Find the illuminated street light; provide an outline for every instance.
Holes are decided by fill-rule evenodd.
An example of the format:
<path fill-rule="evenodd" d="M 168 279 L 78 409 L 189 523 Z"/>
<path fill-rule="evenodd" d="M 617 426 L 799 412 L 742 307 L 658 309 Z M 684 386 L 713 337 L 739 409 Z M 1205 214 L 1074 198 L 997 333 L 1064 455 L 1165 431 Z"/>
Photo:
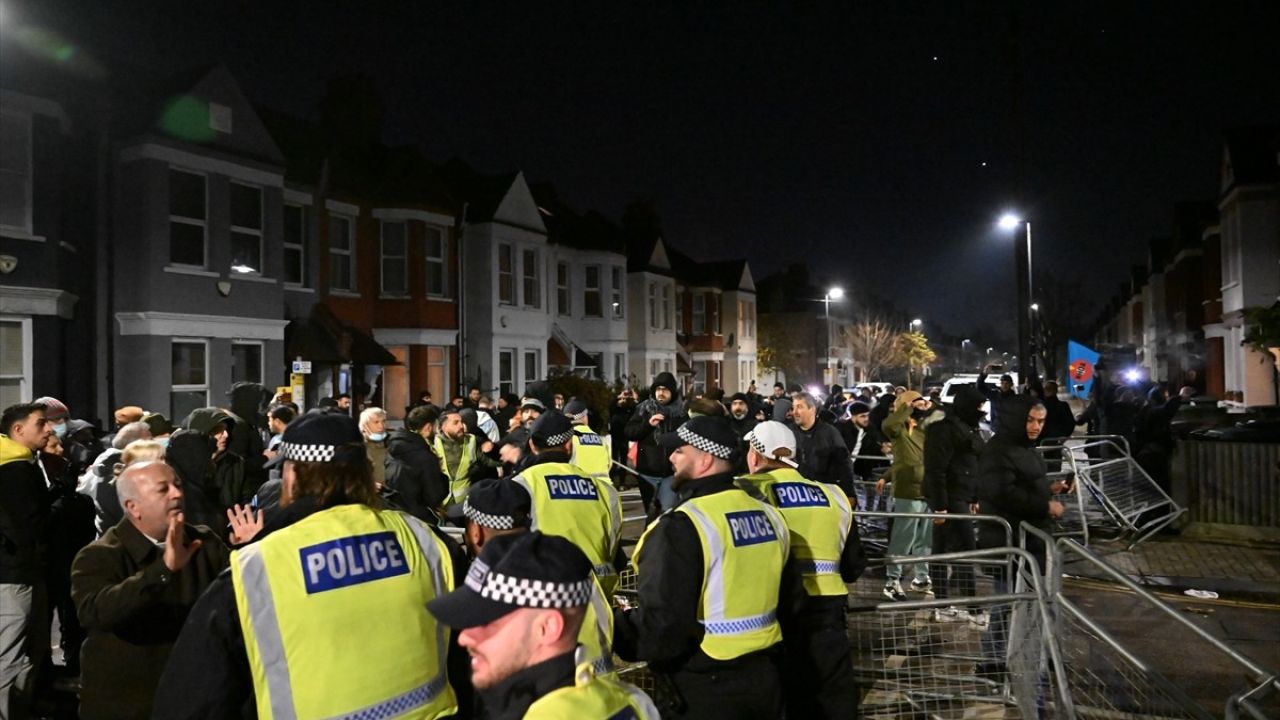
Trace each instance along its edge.
<path fill-rule="evenodd" d="M 1024 248 L 1018 248 L 1015 243 L 1015 275 L 1017 291 L 1017 308 L 1030 308 L 1030 310 L 1021 310 L 1017 311 L 1018 352 L 1023 359 L 1018 369 L 1021 376 L 1029 379 L 1035 374 L 1034 359 L 1030 350 L 1030 339 L 1032 332 L 1032 322 L 1031 313 L 1039 308 L 1032 303 L 1032 252 L 1031 223 L 1014 213 L 1006 213 L 998 219 L 998 227 L 1007 232 L 1014 232 L 1020 227 L 1025 227 Z"/>
<path fill-rule="evenodd" d="M 834 360 L 831 348 L 832 342 L 831 325 L 829 311 L 831 301 L 840 301 L 844 296 L 844 292 L 841 287 L 835 286 L 827 290 L 823 298 L 824 304 L 824 316 L 826 327 L 826 351 L 829 380 L 834 380 Z"/>
<path fill-rule="evenodd" d="M 1021 218 L 1014 214 L 1010 213 L 1006 213 L 999 218 L 998 225 L 1002 230 L 1010 231 L 1016 229 L 1023 221 Z"/>

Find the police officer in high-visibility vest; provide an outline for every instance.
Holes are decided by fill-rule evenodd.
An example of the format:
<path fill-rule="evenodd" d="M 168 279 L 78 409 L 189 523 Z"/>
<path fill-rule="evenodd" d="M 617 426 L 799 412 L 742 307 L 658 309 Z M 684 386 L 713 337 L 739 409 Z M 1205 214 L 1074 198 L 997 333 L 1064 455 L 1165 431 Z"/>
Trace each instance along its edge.
<path fill-rule="evenodd" d="M 504 479 L 484 479 L 473 486 L 462 507 L 462 514 L 465 519 L 464 539 L 471 557 L 478 557 L 487 543 L 494 538 L 509 535 L 523 534 L 529 531 L 531 512 L 529 495 L 521 486 Z M 579 633 L 579 641 L 585 652 L 585 660 L 590 661 L 596 674 L 601 675 L 614 672 L 611 646 L 613 631 L 612 605 L 597 581 L 593 586 L 592 598 L 586 609 L 586 618 Z"/>
<path fill-rule="evenodd" d="M 587 554 L 606 593 L 610 596 L 618 583 L 615 562 L 620 541 L 622 518 L 620 495 L 608 480 L 592 477 L 568 461 L 573 434 L 571 421 L 561 413 L 549 412 L 538 417 L 530 430 L 529 449 L 533 456 L 512 480 L 527 491 L 531 499 L 532 529 L 568 538 Z"/>
<path fill-rule="evenodd" d="M 232 552 L 230 570 L 215 581 L 192 609 L 161 680 L 153 716 L 165 718 L 241 717 L 247 713 L 262 718 L 386 717 L 431 719 L 458 713 L 460 682 L 469 696 L 469 682 L 457 663 L 449 663 L 449 630 L 426 610 L 426 603 L 452 590 L 467 566 L 460 548 L 431 527 L 406 513 L 382 509 L 356 422 L 346 415 L 322 413 L 304 415 L 286 428 L 276 461 L 282 465 L 281 527 L 265 530 L 253 543 Z M 470 710 L 469 697 L 460 703 L 464 714 Z M 454 660 L 466 660 L 455 648 Z"/>
<path fill-rule="evenodd" d="M 638 573 L 638 607 L 615 613 L 614 651 L 625 660 L 644 660 L 661 681 L 657 700 L 665 717 L 691 718 L 772 719 L 782 717 L 783 704 L 778 669 L 782 635 L 777 616 L 780 603 L 790 606 L 803 591 L 794 575 L 783 578 L 791 539 L 780 512 L 736 487 L 733 472 L 737 439 L 724 417 L 698 416 L 658 439 L 670 452 L 679 503 L 649 526 L 631 557 Z"/>
<path fill-rule="evenodd" d="M 471 677 L 486 717 L 555 720 L 597 720 L 616 719 L 658 720 L 658 712 L 646 693 L 611 676 L 597 676 L 583 656 L 576 639 L 595 585 L 589 559 L 567 539 L 538 532 L 496 537 L 486 544 L 458 590 L 429 602 L 427 609 L 446 625 L 460 629 L 459 642 L 471 656 Z"/>
<path fill-rule="evenodd" d="M 492 447 L 492 442 L 486 441 L 477 446 L 478 440 L 476 436 L 468 431 L 465 421 L 459 411 L 451 408 L 442 413 L 439 422 L 439 430 L 436 434 L 434 447 L 449 485 L 449 492 L 444 501 L 445 508 L 462 503 L 470 486 L 470 480 L 473 467 L 478 463 L 497 465 L 486 455 Z"/>
<path fill-rule="evenodd" d="M 609 436 L 596 433 L 589 425 L 590 412 L 586 402 L 576 398 L 569 401 L 564 408 L 564 414 L 573 422 L 573 435 L 570 462 L 594 477 L 611 482 L 610 475 L 612 464 L 612 444 Z"/>
<path fill-rule="evenodd" d="M 845 614 L 848 592 L 847 583 L 855 582 L 868 564 L 855 526 L 851 502 L 838 486 L 806 480 L 795 467 L 796 440 L 792 431 L 780 422 L 765 421 L 746 434 L 748 475 L 739 479 L 740 486 L 779 509 L 791 533 L 790 570 L 801 577 L 806 596 L 801 604 L 781 616 L 786 660 L 781 674 L 788 718 L 852 718 L 857 716 L 859 693 L 854 680 Z"/>

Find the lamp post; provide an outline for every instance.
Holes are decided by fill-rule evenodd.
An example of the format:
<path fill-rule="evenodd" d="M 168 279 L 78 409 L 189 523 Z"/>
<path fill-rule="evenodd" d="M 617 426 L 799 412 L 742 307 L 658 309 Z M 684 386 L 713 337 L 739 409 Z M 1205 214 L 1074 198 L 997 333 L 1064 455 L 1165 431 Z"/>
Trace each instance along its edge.
<path fill-rule="evenodd" d="M 1029 382 L 1035 372 L 1034 359 L 1030 350 L 1030 334 L 1032 298 L 1032 252 L 1031 223 L 1013 214 L 1004 214 L 999 221 L 999 228 L 1011 232 L 1025 226 L 1024 247 L 1019 248 L 1015 242 L 1014 249 L 1017 286 L 1018 352 L 1016 356 L 1021 358 L 1018 370 L 1021 383 Z"/>
<path fill-rule="evenodd" d="M 831 301 L 839 301 L 845 296 L 842 287 L 832 287 L 826 291 L 823 298 L 824 306 L 824 317 L 826 329 L 826 349 L 825 353 L 827 361 L 826 391 L 829 391 L 829 387 L 834 381 L 834 359 L 832 355 L 832 341 L 831 326 L 829 310 Z"/>

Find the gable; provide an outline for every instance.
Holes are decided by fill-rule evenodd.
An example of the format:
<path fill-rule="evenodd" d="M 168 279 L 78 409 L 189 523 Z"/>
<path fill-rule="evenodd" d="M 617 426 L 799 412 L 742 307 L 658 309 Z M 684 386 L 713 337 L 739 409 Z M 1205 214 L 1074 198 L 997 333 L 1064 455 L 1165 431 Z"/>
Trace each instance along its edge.
<path fill-rule="evenodd" d="M 648 266 L 671 270 L 671 265 L 664 243 L 661 238 L 657 238 L 650 256 Z"/>
<path fill-rule="evenodd" d="M 493 215 L 493 221 L 546 233 L 546 227 L 542 218 L 542 214 L 521 171 L 516 176 L 508 191 L 499 203 Z"/>
<path fill-rule="evenodd" d="M 737 285 L 738 289 L 755 293 L 756 289 L 748 264 L 744 263 L 741 277 Z"/>
<path fill-rule="evenodd" d="M 285 161 L 281 152 L 237 82 L 225 66 L 219 65 L 206 72 L 191 88 L 178 90 L 162 99 L 159 113 L 155 116 L 153 129 L 174 140 L 219 149 L 283 166 Z"/>

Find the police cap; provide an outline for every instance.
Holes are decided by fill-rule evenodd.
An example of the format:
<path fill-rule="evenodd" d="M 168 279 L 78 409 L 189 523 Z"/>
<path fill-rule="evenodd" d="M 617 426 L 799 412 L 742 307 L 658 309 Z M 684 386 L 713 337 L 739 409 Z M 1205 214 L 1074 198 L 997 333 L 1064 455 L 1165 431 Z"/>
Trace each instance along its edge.
<path fill-rule="evenodd" d="M 738 438 L 726 418 L 718 416 L 702 415 L 692 418 L 683 424 L 674 432 L 661 434 L 656 440 L 669 451 L 685 445 L 690 445 L 717 458 L 732 461 L 735 456 Z"/>
<path fill-rule="evenodd" d="M 368 461 L 362 435 L 355 420 L 346 414 L 330 413 L 307 413 L 288 425 L 281 439 L 277 455 L 265 466 L 273 467 L 287 460 L 314 463 L 357 464 Z"/>

